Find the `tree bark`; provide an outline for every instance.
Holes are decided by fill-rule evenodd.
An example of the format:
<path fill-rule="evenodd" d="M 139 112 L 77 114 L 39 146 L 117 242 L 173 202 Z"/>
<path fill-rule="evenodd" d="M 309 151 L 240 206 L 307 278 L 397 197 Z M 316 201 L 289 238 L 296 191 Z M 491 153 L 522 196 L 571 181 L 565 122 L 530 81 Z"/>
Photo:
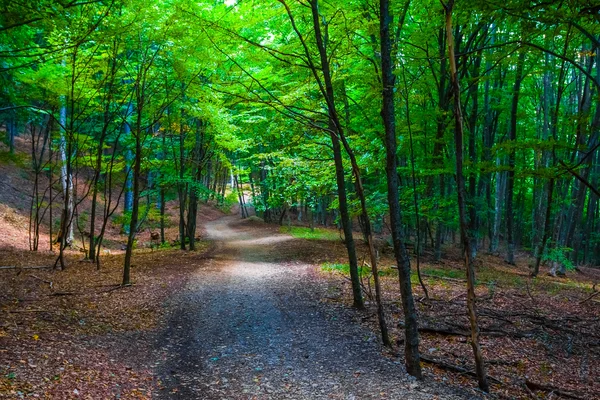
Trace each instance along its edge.
<path fill-rule="evenodd" d="M 485 366 L 479 342 L 479 329 L 476 310 L 475 279 L 475 273 L 471 257 L 471 244 L 469 234 L 469 229 L 466 212 L 466 192 L 463 171 L 463 125 L 460 98 L 460 85 L 457 71 L 452 30 L 452 15 L 454 0 L 450 0 L 444 7 L 446 14 L 446 28 L 449 62 L 450 60 L 450 71 L 453 89 L 455 126 L 456 176 L 460 228 L 463 245 L 463 253 L 467 279 L 467 307 L 471 330 L 471 342 L 475 359 L 476 371 L 479 387 L 483 392 L 488 392 L 489 388 Z"/>
<path fill-rule="evenodd" d="M 358 264 L 349 211 L 345 185 L 345 178 L 340 140 L 338 135 L 340 126 L 334 102 L 334 93 L 328 59 L 320 27 L 320 19 L 317 0 L 311 0 L 310 4 L 314 30 L 321 62 L 321 69 L 325 88 L 319 75 L 317 66 L 313 63 L 312 56 L 302 35 L 298 30 L 291 12 L 285 0 L 278 0 L 284 5 L 293 28 L 302 43 L 312 73 L 327 104 L 329 121 L 328 122 L 328 131 L 332 144 L 334 159 L 340 216 L 345 238 L 345 243 L 348 254 L 353 296 L 353 303 L 356 308 L 364 308 L 364 304 L 358 271 Z"/>
<path fill-rule="evenodd" d="M 515 263 L 514 254 L 515 250 L 514 212 L 513 208 L 515 169 L 516 143 L 517 137 L 517 117 L 519 97 L 521 85 L 523 78 L 523 65 L 525 60 L 526 52 L 521 50 L 518 57 L 516 69 L 515 83 L 513 89 L 511 108 L 511 117 L 509 131 L 509 140 L 511 148 L 509 152 L 508 161 L 506 196 L 506 220 L 507 246 L 506 261 L 513 266 Z"/>
<path fill-rule="evenodd" d="M 413 297 L 410 276 L 410 260 L 404 244 L 401 226 L 401 213 L 399 201 L 397 165 L 397 146 L 395 126 L 394 90 L 395 80 L 391 55 L 390 20 L 389 0 L 380 0 L 380 26 L 382 85 L 382 117 L 385 130 L 386 164 L 386 170 L 389 212 L 394 251 L 398 269 L 402 303 L 405 320 L 405 360 L 408 373 L 418 378 L 422 378 L 419 349 L 419 339 L 416 310 Z"/>

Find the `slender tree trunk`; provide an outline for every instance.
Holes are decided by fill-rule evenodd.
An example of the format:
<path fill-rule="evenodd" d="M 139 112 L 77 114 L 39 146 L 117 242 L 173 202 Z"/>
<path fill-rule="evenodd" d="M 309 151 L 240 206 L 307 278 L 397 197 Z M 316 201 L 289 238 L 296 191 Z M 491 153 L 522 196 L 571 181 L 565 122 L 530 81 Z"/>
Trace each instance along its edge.
<path fill-rule="evenodd" d="M 536 217 L 536 226 L 533 227 L 533 242 L 535 245 L 534 256 L 536 260 L 533 275 L 537 275 L 539 271 L 539 264 L 538 257 L 541 261 L 541 256 L 539 252 L 543 250 L 545 243 L 543 240 L 545 234 L 547 239 L 546 226 L 550 221 L 550 216 L 546 208 L 550 207 L 547 201 L 552 199 L 552 194 L 549 193 L 550 189 L 550 183 L 544 183 L 537 206 Z M 550 114 L 551 78 L 549 70 L 550 66 L 550 56 L 545 53 L 545 62 L 546 70 L 543 76 L 542 113 L 542 122 L 541 139 L 544 143 L 548 140 L 550 129 Z M 544 149 L 542 152 L 542 158 L 539 167 L 545 170 L 549 168 L 550 152 Z M 555 182 L 552 179 L 552 191 Z"/>
<path fill-rule="evenodd" d="M 389 335 L 383 304 L 381 289 L 379 278 L 377 254 L 374 245 L 374 241 L 372 231 L 372 226 L 366 203 L 366 199 L 359 166 L 354 153 L 345 136 L 344 131 L 340 128 L 338 131 L 343 146 L 350 159 L 355 180 L 355 190 L 361 206 L 361 219 L 363 223 L 363 230 L 368 246 L 371 268 L 374 281 L 378 320 L 382 337 L 382 341 L 385 346 L 391 347 L 392 345 Z M 347 125 L 350 123 L 350 115 L 348 103 L 344 103 L 345 108 Z M 344 98 L 347 98 L 345 90 L 345 84 L 342 88 Z"/>
<path fill-rule="evenodd" d="M 395 127 L 394 92 L 395 80 L 391 55 L 390 20 L 390 7 L 389 0 L 380 0 L 380 28 L 382 75 L 382 117 L 385 130 L 386 164 L 386 171 L 391 230 L 394 247 L 394 251 L 399 273 L 399 282 L 405 322 L 405 360 L 408 373 L 418 378 L 422 377 L 418 345 L 419 340 L 416 310 L 413 297 L 410 276 L 410 262 L 408 254 L 404 245 L 401 228 L 401 212 L 399 202 L 397 166 L 397 147 Z"/>
<path fill-rule="evenodd" d="M 513 92 L 511 110 L 511 116 L 509 132 L 509 139 L 511 147 L 508 158 L 508 164 L 509 168 L 507 174 L 506 203 L 506 221 L 507 243 L 507 250 L 506 261 L 513 266 L 515 263 L 514 255 L 515 249 L 515 245 L 514 212 L 513 208 L 514 190 L 516 143 L 517 137 L 516 133 L 517 129 L 517 117 L 519 97 L 521 85 L 523 78 L 523 65 L 525 60 L 526 52 L 521 50 L 518 57 L 516 69 L 515 83 L 513 88 Z"/>
<path fill-rule="evenodd" d="M 413 191 L 413 198 L 415 214 L 416 237 L 415 246 L 416 264 L 417 274 L 420 285 L 424 292 L 425 298 L 429 300 L 429 294 L 421 275 L 420 263 L 421 251 L 422 245 L 426 244 L 426 237 L 421 244 L 421 223 L 416 178 L 416 172 L 413 137 L 411 117 L 410 116 L 410 110 L 408 89 L 406 91 L 405 99 L 406 115 L 406 122 L 409 134 L 410 154 Z M 406 80 L 405 74 L 403 74 L 404 86 L 408 87 Z"/>
<path fill-rule="evenodd" d="M 143 104 L 139 100 L 137 105 L 135 137 L 135 152 L 133 170 L 133 192 L 131 216 L 129 231 L 124 264 L 122 284 L 123 286 L 131 284 L 130 274 L 131 266 L 131 261 L 134 243 L 138 228 L 139 210 L 140 186 L 142 155 L 142 131 L 141 127 L 142 123 L 142 114 Z M 140 92 L 139 81 L 136 90 Z M 137 99 L 141 100 L 139 94 Z"/>
<path fill-rule="evenodd" d="M 475 57 L 473 69 L 471 78 L 475 81 L 469 87 L 468 93 L 472 103 L 469 115 L 469 129 L 470 131 L 468 143 L 469 159 L 472 167 L 468 177 L 469 186 L 468 212 L 469 214 L 469 234 L 471 238 L 471 254 L 470 256 L 473 262 L 477 255 L 479 235 L 479 221 L 477 213 L 478 204 L 477 197 L 477 175 L 474 167 L 477 162 L 476 133 L 477 122 L 479 110 L 479 104 L 478 100 L 479 94 L 479 76 L 482 57 L 482 51 L 479 51 Z"/>
<path fill-rule="evenodd" d="M 160 216 L 160 236 L 161 244 L 165 244 L 165 186 L 163 181 L 160 184 L 159 204 Z M 162 139 L 162 158 L 165 159 L 167 154 L 166 143 L 166 136 L 163 132 Z"/>
<path fill-rule="evenodd" d="M 125 151 L 126 172 L 127 171 L 125 190 L 124 207 L 124 212 L 131 212 L 133 207 L 133 182 L 132 163 L 134 162 L 133 157 L 131 150 L 128 147 Z M 123 126 L 125 138 L 129 138 L 131 135 L 131 126 L 127 120 L 132 111 L 132 106 L 130 102 L 127 108 L 124 126 Z M 129 233 L 129 227 L 126 223 L 123 228 L 128 235 Z"/>
<path fill-rule="evenodd" d="M 15 149 L 15 138 L 17 134 L 17 117 L 15 111 L 10 111 L 8 120 L 6 124 L 7 141 L 9 148 L 9 153 L 14 155 Z"/>
<path fill-rule="evenodd" d="M 189 187 L 187 225 L 187 232 L 190 250 L 195 250 L 195 240 L 198 203 L 199 198 L 197 188 L 196 186 L 200 183 L 202 170 L 201 165 L 203 157 L 204 135 L 202 123 L 201 121 L 197 121 L 195 140 L 196 141 L 192 155 L 192 164 L 190 178 L 192 179 L 192 183 Z"/>
<path fill-rule="evenodd" d="M 482 135 L 482 143 L 483 147 L 482 154 L 482 161 L 485 163 L 491 163 L 492 158 L 491 154 L 491 150 L 493 142 L 492 121 L 492 111 L 490 101 L 490 79 L 489 75 L 484 84 L 484 123 Z M 485 199 L 487 207 L 486 218 L 486 223 L 488 234 L 488 239 L 490 243 L 490 251 L 493 234 L 493 226 L 494 216 L 491 199 L 491 173 L 485 172 L 480 177 L 479 185 L 480 187 L 479 193 L 480 197 Z M 491 62 L 486 60 L 485 70 L 488 71 L 491 69 Z"/>
<path fill-rule="evenodd" d="M 446 119 L 449 112 L 449 105 L 447 73 L 446 44 L 446 37 L 443 29 L 439 29 L 438 34 L 438 51 L 440 59 L 439 64 L 439 83 L 437 84 L 438 100 L 437 106 L 439 110 L 436 120 L 436 137 L 434 142 L 432 158 L 432 164 L 436 166 L 440 170 L 444 169 L 444 149 L 445 143 L 444 136 L 446 129 L 447 123 Z M 439 197 L 436 197 L 435 206 L 437 217 L 435 240 L 434 255 L 436 262 L 442 259 L 442 246 L 444 239 L 445 222 L 444 222 L 446 209 L 441 204 L 446 194 L 446 180 L 445 175 L 442 171 L 437 180 Z"/>
<path fill-rule="evenodd" d="M 54 196 L 53 189 L 54 167 L 55 163 L 53 163 L 54 153 L 52 143 L 52 127 L 51 126 L 49 135 L 49 166 L 48 170 L 49 198 L 49 249 L 52 253 L 53 249 L 53 218 Z M 53 127 L 52 121 L 51 119 L 49 123 Z"/>
<path fill-rule="evenodd" d="M 542 239 L 536 252 L 537 254 L 533 270 L 531 275 L 535 277 L 539 274 L 539 270 L 542 258 L 547 245 L 552 236 L 552 230 L 555 224 L 559 224 L 560 211 L 555 218 L 554 225 L 551 220 L 552 214 L 552 204 L 556 189 L 555 177 L 551 177 L 549 181 L 546 194 L 547 194 L 544 227 L 544 231 Z M 556 96 L 554 100 L 554 108 L 551 107 L 551 91 L 547 93 L 548 98 L 543 101 L 548 101 L 547 108 L 552 111 L 550 118 L 550 132 L 555 144 L 558 138 L 558 115 L 564 90 L 565 69 L 565 62 L 563 61 L 560 71 L 558 80 Z M 556 161 L 555 148 L 547 155 L 552 158 L 552 167 L 556 166 Z M 569 44 L 569 38 L 568 35 L 562 52 L 566 54 Z M 560 199 L 560 192 L 556 194 Z M 552 85 L 548 85 L 549 90 Z"/>
<path fill-rule="evenodd" d="M 463 252 L 467 278 L 467 303 L 468 313 L 471 329 L 471 343 L 475 358 L 475 367 L 480 389 L 485 392 L 489 391 L 484 361 L 479 342 L 479 330 L 476 311 L 475 278 L 474 266 L 470 257 L 471 253 L 471 243 L 469 235 L 469 230 L 466 212 L 466 192 L 463 171 L 463 130 L 462 113 L 460 99 L 460 87 L 456 64 L 452 31 L 452 13 L 454 0 L 450 0 L 445 6 L 446 16 L 446 29 L 451 78 L 453 86 L 455 127 L 456 174 L 459 216 L 461 235 L 464 247 Z"/>
<path fill-rule="evenodd" d="M 542 239 L 538 246 L 536 250 L 536 257 L 534 267 L 531 274 L 534 278 L 539 274 L 539 270 L 544 249 L 550 236 L 551 232 L 551 212 L 554 190 L 554 178 L 551 178 L 548 185 L 547 190 L 546 208 L 544 222 L 544 227 Z"/>
<path fill-rule="evenodd" d="M 340 142 L 338 135 L 340 127 L 334 102 L 334 93 L 328 58 L 320 27 L 320 18 L 317 0 L 310 0 L 314 31 L 321 62 L 321 69 L 325 87 L 319 75 L 319 69 L 315 66 L 311 54 L 303 37 L 298 30 L 291 12 L 285 0 L 280 0 L 286 9 L 292 27 L 301 41 L 313 75 L 327 104 L 329 117 L 328 129 L 332 145 L 336 175 L 336 180 L 341 221 L 344 232 L 346 248 L 347 247 L 354 303 L 355 308 L 364 308 L 364 302 L 362 297 L 356 252 L 346 194 L 345 179 Z"/>
<path fill-rule="evenodd" d="M 70 220 L 71 216 L 73 213 L 73 185 L 70 167 L 72 155 L 68 153 L 71 145 L 70 140 L 66 136 L 70 134 L 66 131 L 67 123 L 67 110 L 66 105 L 62 105 L 60 109 L 60 117 L 61 131 L 59 146 L 61 161 L 61 182 L 63 190 L 63 196 L 65 203 L 63 216 Z M 74 236 L 73 225 L 68 221 L 64 221 L 65 223 L 61 232 L 61 237 L 65 237 L 65 246 L 69 246 L 72 244 Z"/>
<path fill-rule="evenodd" d="M 180 250 L 186 250 L 185 212 L 187 201 L 186 197 L 187 191 L 187 186 L 184 181 L 185 173 L 185 138 L 183 125 L 184 123 L 184 111 L 182 108 L 181 113 L 179 140 L 179 181 L 178 185 L 179 205 L 179 228 Z"/>

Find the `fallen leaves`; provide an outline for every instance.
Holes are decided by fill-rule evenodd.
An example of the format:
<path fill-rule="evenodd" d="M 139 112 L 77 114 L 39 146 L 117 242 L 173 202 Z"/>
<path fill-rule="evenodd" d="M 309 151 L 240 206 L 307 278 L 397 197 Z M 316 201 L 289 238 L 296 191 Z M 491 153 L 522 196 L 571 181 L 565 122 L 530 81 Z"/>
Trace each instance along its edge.
<path fill-rule="evenodd" d="M 151 252 L 139 252 L 136 256 L 136 267 L 133 272 L 135 283 L 130 287 L 107 291 L 120 281 L 122 256 L 118 255 L 104 257 L 102 270 L 97 271 L 94 264 L 79 262 L 74 253 L 69 256 L 69 267 L 66 271 L 36 270 L 36 275 L 19 273 L 20 269 L 0 270 L 0 287 L 8 288 L 0 297 L 0 310 L 2 317 L 0 332 L 0 399 L 13 399 L 25 396 L 52 399 L 149 399 L 156 386 L 152 369 L 142 364 L 144 349 L 131 348 L 130 334 L 137 335 L 154 330 L 162 320 L 164 309 L 160 306 L 170 295 L 184 284 L 209 244 L 202 242 L 197 253 L 185 253 L 174 250 Z M 21 259 L 20 252 L 5 253 L 13 265 L 33 262 L 31 253 Z M 47 254 L 38 254 L 40 264 L 46 262 Z"/>

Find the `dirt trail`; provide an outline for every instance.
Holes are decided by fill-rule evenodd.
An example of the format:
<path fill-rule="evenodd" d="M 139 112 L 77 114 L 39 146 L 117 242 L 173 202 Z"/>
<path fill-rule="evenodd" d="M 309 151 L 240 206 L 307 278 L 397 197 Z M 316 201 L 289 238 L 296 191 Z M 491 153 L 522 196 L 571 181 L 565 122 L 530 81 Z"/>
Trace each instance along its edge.
<path fill-rule="evenodd" d="M 283 244 L 294 239 L 286 235 L 276 234 L 260 228 L 249 230 L 237 225 L 237 218 L 228 217 L 206 224 L 207 233 L 216 243 L 216 250 L 197 271 L 184 292 L 171 302 L 174 308 L 167 332 L 160 338 L 158 352 L 162 353 L 162 361 L 156 366 L 164 389 L 160 391 L 159 398 L 198 399 L 426 399 L 440 398 L 447 399 L 470 398 L 468 394 L 431 382 L 415 382 L 406 375 L 399 360 L 386 356 L 376 337 L 357 322 L 361 315 L 355 311 L 319 302 L 326 294 L 326 284 L 316 278 L 313 266 L 294 261 L 291 247 Z"/>

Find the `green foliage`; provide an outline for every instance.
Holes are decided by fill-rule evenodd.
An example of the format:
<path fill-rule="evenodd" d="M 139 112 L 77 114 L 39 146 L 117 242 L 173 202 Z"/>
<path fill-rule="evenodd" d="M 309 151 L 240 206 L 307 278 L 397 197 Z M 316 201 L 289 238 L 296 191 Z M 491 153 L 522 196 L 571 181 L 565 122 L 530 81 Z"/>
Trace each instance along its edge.
<path fill-rule="evenodd" d="M 551 247 L 551 248 L 543 254 L 542 260 L 548 262 L 555 262 L 564 267 L 568 271 L 574 270 L 575 266 L 568 256 L 573 250 L 573 249 L 566 247 L 560 246 Z"/>
<path fill-rule="evenodd" d="M 235 190 L 230 192 L 223 198 L 219 199 L 218 207 L 222 212 L 229 213 L 234 205 L 238 204 L 239 201 L 237 191 Z"/>
<path fill-rule="evenodd" d="M 97 172 L 100 208 L 107 203 L 108 189 L 118 194 L 137 155 L 140 162 L 140 226 L 155 229 L 160 221 L 157 210 L 144 204 L 146 194 L 154 201 L 161 192 L 169 200 L 177 198 L 185 208 L 190 197 L 217 201 L 226 212 L 238 201 L 237 192 L 215 187 L 236 174 L 258 213 L 302 207 L 333 219 L 339 204 L 326 101 L 321 93 L 322 75 L 310 9 L 302 2 L 287 2 L 296 24 L 294 28 L 283 4 L 274 0 L 268 7 L 254 1 L 170 1 L 64 2 L 42 0 L 35 2 L 7 1 L 0 16 L 1 92 L 2 123 L 14 120 L 27 144 L 31 128 L 50 128 L 42 170 L 58 176 L 63 163 L 57 155 L 65 142 L 74 174 L 89 180 Z M 595 14 L 581 11 L 583 3 L 546 2 L 542 8 L 511 1 L 509 14 L 503 4 L 457 1 L 454 17 L 466 129 L 464 171 L 468 185 L 468 211 L 474 210 L 476 225 L 472 234 L 481 239 L 493 230 L 496 196 L 502 224 L 497 230 L 504 231 L 506 195 L 499 192 L 508 172 L 515 169 L 514 216 L 519 222 L 519 242 L 524 249 L 535 248 L 548 182 L 556 178 L 550 223 L 567 215 L 577 230 L 543 256 L 571 269 L 577 257 L 588 260 L 600 241 L 596 202 L 556 160 L 564 160 L 596 186 L 599 181 L 596 155 L 588 152 L 597 130 L 598 58 L 593 55 L 600 28 Z M 423 0 L 391 3 L 395 22 L 407 3 L 407 18 L 394 39 L 396 114 L 401 207 L 405 234 L 415 235 L 417 198 L 422 231 L 433 242 L 438 229 L 445 235 L 458 229 L 455 171 L 454 125 L 445 41 L 441 4 Z M 318 3 L 327 38 L 327 57 L 331 64 L 335 105 L 362 178 L 368 215 L 379 230 L 387 226 L 386 152 L 382 142 L 380 65 L 378 53 L 379 18 L 375 8 L 354 1 Z M 352 218 L 361 212 L 347 153 L 341 160 Z M 339 233 L 292 227 L 292 235 L 308 239 L 339 240 Z M 525 73 L 516 110 L 512 109 L 518 54 L 525 52 Z M 19 165 L 23 177 L 31 175 L 31 158 L 1 152 L 0 162 Z M 516 116 L 516 140 L 507 140 L 512 115 Z M 129 225 L 130 214 L 113 216 L 114 224 Z M 318 68 L 311 72 L 309 57 Z M 507 160 L 514 153 L 514 167 Z M 51 149 L 54 159 L 47 163 Z"/>
<path fill-rule="evenodd" d="M 131 222 L 131 211 L 127 211 L 119 214 L 114 214 L 112 218 L 112 223 L 117 226 L 125 227 L 129 227 Z"/>

